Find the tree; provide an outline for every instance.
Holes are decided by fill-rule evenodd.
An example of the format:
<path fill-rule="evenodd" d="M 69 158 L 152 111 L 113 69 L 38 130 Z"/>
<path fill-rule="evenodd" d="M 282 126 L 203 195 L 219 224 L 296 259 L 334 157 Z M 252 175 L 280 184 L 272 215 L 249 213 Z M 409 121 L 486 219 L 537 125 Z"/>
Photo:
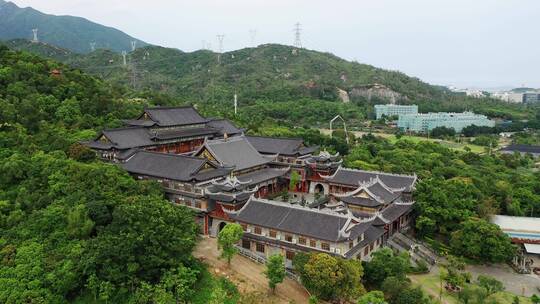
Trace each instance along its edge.
<path fill-rule="evenodd" d="M 197 280 L 198 270 L 188 268 L 182 265 L 179 266 L 168 271 L 163 275 L 161 280 L 161 284 L 166 291 L 172 293 L 173 296 L 177 304 L 181 302 L 186 303 L 190 300 L 194 292 L 194 285 Z"/>
<path fill-rule="evenodd" d="M 311 254 L 309 260 L 305 264 L 301 273 L 301 278 L 304 285 L 308 290 L 319 298 L 327 300 L 332 299 L 349 299 L 356 298 L 365 290 L 360 282 L 363 271 L 361 264 L 357 261 L 351 260 L 345 260 L 341 258 L 337 258 L 324 253 L 318 253 L 316 254 Z"/>
<path fill-rule="evenodd" d="M 531 297 L 531 302 L 535 304 L 536 304 L 540 303 L 540 297 L 535 294 L 534 293 Z M 540 114 L 540 111 L 539 112 Z"/>
<path fill-rule="evenodd" d="M 488 297 L 493 294 L 505 290 L 504 286 L 501 282 L 494 278 L 490 276 L 484 275 L 479 275 L 477 279 L 478 283 L 478 285 L 486 290 L 487 294 Z"/>
<path fill-rule="evenodd" d="M 296 171 L 293 170 L 291 173 L 290 178 L 289 188 L 292 192 L 293 191 L 297 188 L 296 187 L 301 180 L 301 178 L 300 174 Z"/>
<path fill-rule="evenodd" d="M 266 266 L 266 270 L 264 273 L 268 279 L 268 283 L 273 295 L 277 284 L 282 283 L 286 275 L 285 267 L 284 262 L 283 256 L 279 254 L 274 254 L 267 259 Z"/>
<path fill-rule="evenodd" d="M 464 256 L 481 261 L 486 262 L 494 263 L 506 261 L 513 257 L 515 250 L 508 236 L 502 232 L 498 226 L 481 219 L 472 218 L 461 223 L 461 228 L 453 233 L 450 242 L 451 247 L 455 254 Z"/>
<path fill-rule="evenodd" d="M 238 251 L 235 245 L 242 238 L 243 234 L 243 230 L 240 224 L 234 223 L 229 223 L 218 233 L 218 247 L 222 250 L 221 257 L 227 259 L 228 266 L 230 266 L 230 262 L 232 258 Z"/>
<path fill-rule="evenodd" d="M 474 288 L 469 286 L 465 286 L 458 294 L 458 298 L 460 302 L 461 303 L 466 304 L 471 304 L 476 295 L 476 292 Z"/>
<path fill-rule="evenodd" d="M 406 274 L 411 268 L 409 257 L 407 253 L 403 253 L 396 255 L 390 248 L 381 248 L 373 253 L 371 261 L 365 264 L 365 269 L 364 280 L 368 286 L 377 288 L 380 287 L 384 280 L 388 277 L 392 276 L 402 278 L 404 278 Z"/>
<path fill-rule="evenodd" d="M 384 294 L 385 293 L 375 290 L 377 291 L 372 291 L 367 293 L 359 298 L 357 304 L 389 304 L 385 301 Z"/>

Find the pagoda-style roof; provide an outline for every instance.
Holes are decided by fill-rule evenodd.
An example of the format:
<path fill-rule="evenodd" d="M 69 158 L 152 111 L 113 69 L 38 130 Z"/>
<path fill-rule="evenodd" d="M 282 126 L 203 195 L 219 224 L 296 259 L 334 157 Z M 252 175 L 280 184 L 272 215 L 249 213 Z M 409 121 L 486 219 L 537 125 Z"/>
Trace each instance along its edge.
<path fill-rule="evenodd" d="M 224 180 L 220 181 L 213 181 L 211 185 L 206 188 L 205 193 L 206 197 L 222 202 L 227 203 L 232 203 L 245 202 L 254 193 L 258 191 L 258 187 L 249 187 L 249 182 L 241 182 L 237 177 L 233 177 L 227 176 Z"/>
<path fill-rule="evenodd" d="M 143 114 L 137 120 L 149 120 L 155 122 L 155 124 L 161 127 L 182 126 L 182 125 L 203 124 L 209 121 L 200 115 L 194 107 L 190 106 L 181 106 L 177 107 L 160 107 L 146 108 Z"/>
<path fill-rule="evenodd" d="M 276 158 L 262 155 L 252 146 L 245 136 L 234 136 L 236 137 L 212 140 L 205 140 L 203 145 L 194 155 L 214 160 L 223 166 L 228 167 L 234 167 L 235 172 L 261 166 L 269 163 Z"/>
<path fill-rule="evenodd" d="M 372 171 L 368 171 L 351 169 L 340 166 L 333 175 L 327 176 L 320 176 L 330 183 L 343 185 L 353 187 L 355 187 L 362 183 L 366 183 L 375 178 L 379 178 L 386 186 L 394 191 L 402 191 L 409 192 L 413 190 L 417 179 L 417 175 L 403 175 Z"/>
<path fill-rule="evenodd" d="M 334 242 L 356 239 L 360 235 L 366 231 L 371 225 L 372 219 L 364 220 L 357 219 L 350 212 L 346 214 L 325 210 L 320 210 L 282 202 L 260 199 L 251 197 L 245 205 L 237 211 L 226 211 L 232 219 L 238 221 L 277 230 Z"/>
<path fill-rule="evenodd" d="M 132 174 L 138 174 L 178 181 L 190 182 L 192 181 L 197 182 L 220 178 L 230 173 L 231 169 L 222 167 L 205 159 L 197 158 L 188 156 L 144 151 L 139 151 L 135 153 L 122 164 L 122 167 Z"/>
<path fill-rule="evenodd" d="M 354 205 L 371 208 L 376 208 L 390 204 L 400 197 L 401 193 L 399 190 L 393 189 L 384 184 L 378 175 L 366 182 L 360 183 L 357 189 L 350 192 L 338 194 L 331 194 L 339 200 L 351 205 Z"/>
<path fill-rule="evenodd" d="M 270 154 L 274 155 L 277 154 L 285 156 L 299 156 L 308 155 L 315 152 L 319 147 L 317 146 L 305 147 L 304 144 L 303 139 L 297 138 L 279 138 L 259 136 L 246 136 L 247 140 L 261 153 L 266 154 Z"/>
<path fill-rule="evenodd" d="M 254 171 L 244 174 L 238 175 L 238 178 L 240 181 L 248 183 L 250 185 L 257 185 L 264 182 L 286 175 L 290 170 L 289 166 L 288 168 L 265 168 Z"/>
<path fill-rule="evenodd" d="M 325 169 L 332 168 L 338 168 L 342 164 L 342 160 L 338 153 L 333 155 L 326 151 L 322 151 L 317 155 L 310 155 L 305 158 L 305 161 L 307 165 L 317 168 L 321 168 Z"/>

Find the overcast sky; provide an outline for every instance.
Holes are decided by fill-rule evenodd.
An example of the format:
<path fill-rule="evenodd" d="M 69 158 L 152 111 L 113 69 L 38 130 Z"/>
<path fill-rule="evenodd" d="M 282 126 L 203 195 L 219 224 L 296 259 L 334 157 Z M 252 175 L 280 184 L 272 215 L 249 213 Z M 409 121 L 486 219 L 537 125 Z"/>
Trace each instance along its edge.
<path fill-rule="evenodd" d="M 297 21 L 302 25 L 302 44 L 306 48 L 330 52 L 344 58 L 388 69 L 401 71 L 431 83 L 464 87 L 534 86 L 540 88 L 540 0 L 339 0 L 220 0 L 154 0 L 150 1 L 132 0 L 128 1 L 108 0 L 13 0 L 20 6 L 31 6 L 46 13 L 81 16 L 98 23 L 114 27 L 149 43 L 191 51 L 201 48 L 204 40 L 216 49 L 218 45 L 216 34 L 225 34 L 224 47 L 226 51 L 250 46 L 250 29 L 256 29 L 256 44 L 271 43 L 293 44 L 294 40 L 293 26 Z"/>

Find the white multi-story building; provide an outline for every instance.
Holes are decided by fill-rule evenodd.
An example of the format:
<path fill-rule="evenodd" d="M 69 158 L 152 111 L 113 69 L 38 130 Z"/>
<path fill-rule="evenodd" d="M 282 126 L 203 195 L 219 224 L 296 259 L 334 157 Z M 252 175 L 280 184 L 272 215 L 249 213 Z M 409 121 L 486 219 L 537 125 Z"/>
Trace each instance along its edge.
<path fill-rule="evenodd" d="M 417 114 L 418 112 L 418 106 L 416 105 L 404 105 L 386 104 L 382 104 L 380 105 L 375 105 L 376 119 L 380 119 L 384 116 L 390 117 L 393 116 L 398 116 L 405 114 Z"/>

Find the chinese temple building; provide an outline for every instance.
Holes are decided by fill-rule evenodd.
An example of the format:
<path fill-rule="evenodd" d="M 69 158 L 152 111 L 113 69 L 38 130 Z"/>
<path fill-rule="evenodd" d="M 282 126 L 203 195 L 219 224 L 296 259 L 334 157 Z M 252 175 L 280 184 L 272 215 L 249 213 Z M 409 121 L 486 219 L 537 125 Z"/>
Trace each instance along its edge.
<path fill-rule="evenodd" d="M 248 136 L 228 120 L 203 118 L 193 107 L 161 107 L 146 109 L 137 119 L 126 121 L 126 127 L 102 131 L 95 140 L 86 144 L 105 160 L 117 163 L 137 179 L 151 179 L 160 183 L 164 190 L 166 198 L 174 204 L 183 205 L 195 210 L 203 234 L 216 236 L 227 223 L 238 222 L 243 226 L 245 232 L 241 245 L 243 249 L 261 257 L 281 252 L 286 258 L 288 265 L 296 252 L 307 251 L 324 252 L 346 258 L 369 259 L 371 252 L 384 245 L 394 233 L 407 229 L 410 225 L 416 175 L 402 175 L 343 168 L 340 154 L 331 154 L 314 146 L 305 146 L 303 139 Z M 303 201 L 277 201 L 288 192 L 301 197 Z M 305 196 L 315 200 L 306 203 Z"/>

